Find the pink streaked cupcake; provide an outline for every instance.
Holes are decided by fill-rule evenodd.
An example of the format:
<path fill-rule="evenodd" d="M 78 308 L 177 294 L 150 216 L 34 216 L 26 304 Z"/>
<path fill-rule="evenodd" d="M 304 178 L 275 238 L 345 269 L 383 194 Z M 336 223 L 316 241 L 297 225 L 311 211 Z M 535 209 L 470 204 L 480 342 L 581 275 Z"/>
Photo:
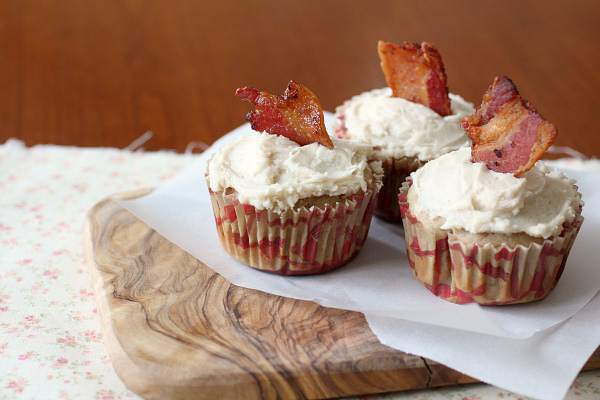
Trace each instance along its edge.
<path fill-rule="evenodd" d="M 440 54 L 434 46 L 425 42 L 420 44 L 406 43 L 401 47 L 381 40 L 378 45 L 379 54 L 389 87 L 370 91 L 354 96 L 336 109 L 334 127 L 334 135 L 339 138 L 352 140 L 370 144 L 374 148 L 369 158 L 381 161 L 384 172 L 384 179 L 376 207 L 375 215 L 391 222 L 400 222 L 401 218 L 397 200 L 398 192 L 406 177 L 429 161 L 449 152 L 472 144 L 460 124 L 462 118 L 474 112 L 474 106 L 457 95 L 448 92 L 444 68 Z"/>
<path fill-rule="evenodd" d="M 546 297 L 558 283 L 570 251 L 583 220 L 581 213 L 583 203 L 573 180 L 537 161 L 556 136 L 556 127 L 544 119 L 518 93 L 513 83 L 507 77 L 499 77 L 485 94 L 483 103 L 472 116 L 466 117 L 462 124 L 473 141 L 472 149 L 464 148 L 432 160 L 410 176 L 400 192 L 399 203 L 403 218 L 408 258 L 415 277 L 436 296 L 455 303 L 476 302 L 483 305 L 500 305 L 530 302 Z"/>
<path fill-rule="evenodd" d="M 349 262 L 358 254 L 367 236 L 377 195 L 381 186 L 382 169 L 379 163 L 366 160 L 372 146 L 329 138 L 324 127 L 322 110 L 315 95 L 304 87 L 292 81 L 283 96 L 275 96 L 249 88 L 238 89 L 237 96 L 252 102 L 258 108 L 247 116 L 255 132 L 223 147 L 209 161 L 206 175 L 220 241 L 226 251 L 237 260 L 255 269 L 286 275 L 312 274 L 325 272 Z"/>

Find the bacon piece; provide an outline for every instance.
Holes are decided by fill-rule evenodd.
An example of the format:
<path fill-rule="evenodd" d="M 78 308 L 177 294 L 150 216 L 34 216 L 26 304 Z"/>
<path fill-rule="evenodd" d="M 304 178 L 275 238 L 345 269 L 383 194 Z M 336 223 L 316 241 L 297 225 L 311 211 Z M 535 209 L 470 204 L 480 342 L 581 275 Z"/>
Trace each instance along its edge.
<path fill-rule="evenodd" d="M 410 101 L 427 106 L 442 116 L 446 116 L 451 114 L 450 100 L 448 95 L 447 80 L 441 56 L 434 46 L 426 42 L 420 43 L 405 43 L 402 47 L 385 41 L 378 41 L 378 51 L 381 62 L 381 66 L 386 78 L 388 85 L 392 90 L 394 97 L 400 97 Z"/>
<path fill-rule="evenodd" d="M 250 87 L 238 88 L 235 95 L 240 99 L 249 100 L 257 109 L 248 113 L 246 119 L 251 125 L 252 129 L 260 132 L 264 131 L 272 134 L 284 136 L 303 146 L 316 142 L 333 150 L 333 144 L 325 128 L 323 111 L 317 97 L 308 89 L 302 85 L 292 80 L 288 85 L 283 95 L 272 95 L 266 92 L 259 92 L 255 89 Z"/>
<path fill-rule="evenodd" d="M 483 96 L 482 104 L 476 109 L 475 113 L 462 119 L 461 126 L 472 140 L 471 158 L 473 162 L 484 162 L 490 170 L 505 173 L 511 173 L 516 176 L 529 170 L 550 146 L 553 142 L 558 132 L 556 126 L 543 118 L 526 100 L 522 99 L 512 81 L 503 75 L 495 78 L 493 83 Z"/>

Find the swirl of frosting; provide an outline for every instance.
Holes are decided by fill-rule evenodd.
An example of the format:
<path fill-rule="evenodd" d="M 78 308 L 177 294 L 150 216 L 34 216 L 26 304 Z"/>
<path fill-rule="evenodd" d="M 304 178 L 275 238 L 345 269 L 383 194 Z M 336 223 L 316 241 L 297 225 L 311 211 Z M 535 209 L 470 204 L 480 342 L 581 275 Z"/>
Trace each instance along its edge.
<path fill-rule="evenodd" d="M 330 149 L 317 143 L 301 146 L 285 137 L 264 133 L 254 132 L 232 143 L 227 144 L 213 156 L 208 165 L 208 171 L 211 190 L 218 191 L 233 188 L 237 193 L 237 198 L 243 203 L 249 204 L 261 209 L 281 210 L 291 208 L 301 199 L 326 195 L 335 196 L 351 194 L 366 190 L 374 175 L 381 174 L 379 163 L 370 165 L 366 158 L 372 146 L 333 138 L 334 149 Z"/>
<path fill-rule="evenodd" d="M 510 174 L 494 172 L 488 169 L 484 163 L 472 162 L 470 148 L 464 148 L 429 162 L 423 167 L 412 174 L 413 184 L 410 190 L 414 190 L 417 198 L 412 206 L 417 214 L 423 213 L 432 218 L 439 217 L 443 218 L 442 229 L 461 228 L 473 233 L 484 233 L 489 232 L 509 234 L 523 232 L 531 236 L 546 238 L 560 233 L 565 222 L 572 222 L 582 203 L 574 186 L 575 181 L 566 177 L 561 173 L 550 169 L 541 162 L 537 162 L 531 170 L 517 177 Z"/>
<path fill-rule="evenodd" d="M 346 139 L 372 144 L 376 153 L 383 157 L 392 157 L 399 158 L 407 156 L 414 157 L 424 161 L 430 160 L 448 152 L 470 145 L 471 143 L 464 130 L 459 126 L 463 117 L 474 112 L 474 106 L 458 95 L 450 94 L 452 114 L 444 117 L 425 106 L 397 97 L 392 97 L 391 88 L 382 88 L 363 93 L 352 98 L 339 108 L 338 114 L 343 114 Z"/>

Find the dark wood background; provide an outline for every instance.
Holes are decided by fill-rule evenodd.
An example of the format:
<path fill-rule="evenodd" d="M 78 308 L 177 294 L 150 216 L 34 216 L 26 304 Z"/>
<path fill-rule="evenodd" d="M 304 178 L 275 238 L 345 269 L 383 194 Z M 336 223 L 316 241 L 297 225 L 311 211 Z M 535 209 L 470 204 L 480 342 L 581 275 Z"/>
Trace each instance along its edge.
<path fill-rule="evenodd" d="M 367 1 L 361 0 L 255 1 L 61 0 L 1 0 L 0 5 L 0 144 L 12 136 L 24 140 L 26 144 L 49 143 L 64 145 L 125 147 L 150 129 L 155 136 L 143 146 L 148 150 L 171 149 L 182 152 L 190 142 L 203 141 L 209 144 L 242 123 L 251 106 L 233 96 L 236 88 L 247 85 L 280 95 L 291 78 L 309 87 L 319 98 L 325 110 L 331 111 L 351 95 L 386 85 L 375 47 L 379 39 L 400 43 L 404 41 L 428 41 L 437 45 L 444 59 L 450 90 L 479 105 L 482 95 L 496 75 L 508 75 L 522 93 L 545 117 L 559 126 L 559 136 L 555 144 L 569 146 L 589 156 L 600 156 L 600 2 L 587 0 L 527 0 L 480 1 L 470 0 Z"/>

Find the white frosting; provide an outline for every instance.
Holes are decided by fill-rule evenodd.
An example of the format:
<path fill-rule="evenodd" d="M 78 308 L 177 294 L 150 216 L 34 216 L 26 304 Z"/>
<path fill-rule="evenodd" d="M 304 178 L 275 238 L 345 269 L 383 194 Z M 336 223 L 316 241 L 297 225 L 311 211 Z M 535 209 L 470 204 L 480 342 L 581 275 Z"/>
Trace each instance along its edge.
<path fill-rule="evenodd" d="M 574 187 L 575 181 L 554 170 L 551 170 L 541 162 L 537 162 L 532 169 L 517 177 L 510 174 L 494 172 L 488 169 L 484 163 L 474 163 L 470 161 L 471 154 L 469 148 L 464 148 L 431 161 L 411 175 L 413 179 L 413 187 L 418 197 L 416 204 L 411 204 L 416 213 L 424 213 L 432 217 L 442 217 L 445 221 L 441 227 L 443 229 L 462 228 L 472 233 L 492 232 L 509 234 L 523 232 L 531 236 L 546 238 L 561 233 L 563 222 L 572 222 L 579 208 L 581 201 Z"/>
<path fill-rule="evenodd" d="M 371 179 L 372 173 L 365 177 L 365 170 L 368 169 L 367 155 L 371 150 L 371 146 L 333 138 L 334 150 L 315 143 L 303 147 L 285 137 L 255 132 L 226 145 L 213 156 L 208 165 L 210 189 L 217 192 L 231 187 L 237 191 L 238 199 L 243 203 L 250 204 L 260 209 L 272 209 L 276 211 L 293 207 L 299 199 L 325 195 L 335 196 L 354 193 L 367 190 L 367 179 Z"/>
<path fill-rule="evenodd" d="M 452 114 L 444 117 L 427 107 L 401 98 L 392 97 L 392 90 L 388 88 L 369 91 L 354 97 L 340 108 L 339 112 L 343 113 L 347 139 L 373 144 L 380 156 L 400 158 L 406 156 L 412 156 L 424 161 L 430 160 L 448 152 L 453 151 L 471 144 L 464 130 L 459 126 L 463 117 L 475 112 L 473 105 L 457 95 L 450 94 Z"/>

